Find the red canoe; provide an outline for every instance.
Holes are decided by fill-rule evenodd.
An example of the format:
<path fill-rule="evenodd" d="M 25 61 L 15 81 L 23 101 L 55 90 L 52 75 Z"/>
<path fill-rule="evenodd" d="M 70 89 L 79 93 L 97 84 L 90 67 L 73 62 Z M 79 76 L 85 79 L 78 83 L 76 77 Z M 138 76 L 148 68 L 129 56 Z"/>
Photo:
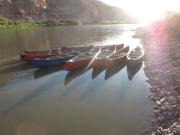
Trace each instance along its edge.
<path fill-rule="evenodd" d="M 80 68 L 84 68 L 85 69 L 90 67 L 94 64 L 95 64 L 94 62 L 96 61 L 96 57 L 98 57 L 98 56 L 102 51 L 105 55 L 105 53 L 109 53 L 107 54 L 109 55 L 115 51 L 117 50 L 115 49 L 122 49 L 124 46 L 124 44 L 118 44 L 116 45 L 97 46 L 94 46 L 88 53 L 84 53 L 76 57 L 75 57 L 68 61 L 64 63 L 64 69 L 68 71 L 75 70 Z"/>
<path fill-rule="evenodd" d="M 90 49 L 94 46 L 92 45 L 88 45 L 90 46 L 67 46 L 55 49 L 47 50 L 38 51 L 36 50 L 26 50 L 22 53 L 25 54 L 32 54 L 47 53 L 56 53 L 60 52 L 73 51 L 77 51 L 81 50 Z"/>
<path fill-rule="evenodd" d="M 59 55 L 58 51 L 57 53 L 53 53 L 49 52 L 50 53 L 44 52 L 40 52 L 42 53 L 24 53 L 20 55 L 22 61 L 23 60 L 24 61 L 31 62 L 33 59 L 38 58 L 43 59 L 41 58 L 46 58 Z"/>
<path fill-rule="evenodd" d="M 87 68 L 91 65 L 91 61 L 98 55 L 101 49 L 98 47 L 94 47 L 93 49 L 88 52 L 84 53 L 83 53 L 80 55 L 71 59 L 70 60 L 65 62 L 64 65 L 64 69 L 68 71 L 76 70 L 80 68 L 82 69 L 82 68 L 86 69 Z"/>
<path fill-rule="evenodd" d="M 124 44 L 119 44 L 121 45 L 114 45 L 108 48 L 106 48 L 99 53 L 99 54 L 94 60 L 92 64 L 93 67 L 99 66 L 100 67 L 104 67 L 105 66 L 105 62 L 108 57 L 109 56 L 116 52 L 120 50 L 124 47 Z"/>
<path fill-rule="evenodd" d="M 68 47 L 64 47 L 53 50 L 37 51 L 28 51 L 28 50 L 23 52 L 20 56 L 21 60 L 25 61 L 30 62 L 34 59 L 37 58 L 41 59 L 44 58 L 48 58 L 53 56 L 57 56 L 63 54 L 77 51 L 78 52 L 80 53 L 83 52 L 90 50 L 93 46 L 92 45 L 90 46 L 80 46 Z"/>
<path fill-rule="evenodd" d="M 105 68 L 109 68 L 110 66 L 110 68 L 114 65 L 116 65 L 121 64 L 121 63 L 126 61 L 127 59 L 127 55 L 129 51 L 129 46 L 128 46 L 124 47 L 125 48 L 118 50 L 120 51 L 117 51 L 109 56 L 108 57 L 105 63 Z"/>

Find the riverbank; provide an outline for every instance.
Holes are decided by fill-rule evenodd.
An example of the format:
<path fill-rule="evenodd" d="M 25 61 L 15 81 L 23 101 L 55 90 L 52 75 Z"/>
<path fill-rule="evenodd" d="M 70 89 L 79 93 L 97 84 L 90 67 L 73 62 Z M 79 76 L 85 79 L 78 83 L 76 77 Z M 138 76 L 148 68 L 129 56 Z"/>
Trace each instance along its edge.
<path fill-rule="evenodd" d="M 134 20 L 129 21 L 131 20 L 127 21 L 112 21 L 106 20 L 102 20 L 97 22 L 94 24 L 103 25 L 110 25 L 123 24 L 135 24 L 139 22 Z"/>
<path fill-rule="evenodd" d="M 31 27 L 38 26 L 38 24 L 31 22 L 17 22 L 13 21 L 15 22 L 0 22 L 0 30 L 15 29 L 20 29 L 27 28 Z"/>
<path fill-rule="evenodd" d="M 56 20 L 40 21 L 27 21 L 13 20 L 1 17 L 0 18 L 0 30 L 13 29 L 19 29 L 33 27 L 40 26 L 44 27 L 53 26 L 60 26 L 75 25 L 81 25 L 81 22 L 78 20 Z"/>
<path fill-rule="evenodd" d="M 145 66 L 144 70 L 146 75 L 148 78 L 147 82 L 150 84 L 150 89 L 153 94 L 147 97 L 154 102 L 152 116 L 153 114 L 152 125 L 152 129 L 149 129 L 152 135 L 180 135 L 180 69 L 180 54 L 179 50 L 180 46 L 180 41 L 179 36 L 180 32 L 178 29 L 178 23 L 179 22 L 175 21 L 176 25 L 174 23 L 172 26 L 172 17 L 170 20 L 162 20 L 151 25 L 145 28 L 140 28 L 136 33 L 135 37 L 140 37 L 146 53 L 145 62 Z"/>
<path fill-rule="evenodd" d="M 65 26 L 75 26 L 73 25 L 77 26 L 82 25 L 82 22 L 79 20 L 71 20 L 73 19 L 65 20 L 54 20 L 38 21 L 29 21 L 17 20 L 13 20 L 5 18 L 0 16 L 0 30 L 13 29 L 19 29 L 33 27 L 41 26 L 42 27 L 48 27 Z M 83 23 L 83 25 L 109 25 L 126 24 L 135 24 L 139 22 L 133 20 L 131 21 L 113 21 L 103 20 L 101 21 L 100 21 L 92 23 Z"/>

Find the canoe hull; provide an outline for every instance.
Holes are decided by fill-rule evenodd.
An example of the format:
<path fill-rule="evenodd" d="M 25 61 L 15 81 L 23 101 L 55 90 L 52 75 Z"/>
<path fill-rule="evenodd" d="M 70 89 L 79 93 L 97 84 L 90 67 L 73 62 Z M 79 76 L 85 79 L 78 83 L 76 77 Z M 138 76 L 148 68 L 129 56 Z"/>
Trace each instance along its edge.
<path fill-rule="evenodd" d="M 41 53 L 47 54 L 50 53 L 57 53 L 62 50 L 59 48 L 58 49 L 52 50 L 48 50 L 38 51 L 26 50 L 22 53 L 25 54 L 35 54 L 33 55 Z"/>
<path fill-rule="evenodd" d="M 104 58 L 102 59 L 95 59 L 93 63 L 92 62 L 92 67 L 95 67 L 93 68 L 98 67 L 104 67 L 105 65 L 105 63 L 106 59 Z"/>
<path fill-rule="evenodd" d="M 65 62 L 70 59 L 72 58 L 72 56 L 70 57 L 61 58 L 51 59 L 52 58 L 46 59 L 34 59 L 32 62 L 33 67 L 38 68 L 43 68 L 56 65 L 60 65 L 60 66 L 64 64 L 64 62 Z"/>
<path fill-rule="evenodd" d="M 113 66 L 121 64 L 125 62 L 127 62 L 127 54 L 129 50 L 129 46 L 128 46 L 126 47 L 125 47 L 119 51 L 118 51 L 107 58 L 105 65 L 106 68 L 109 68 Z"/>
<path fill-rule="evenodd" d="M 54 55 L 39 55 L 25 54 L 21 54 L 20 56 L 21 60 L 28 62 L 32 62 L 33 59 L 37 58 L 41 59 L 46 58 L 53 56 Z"/>
<path fill-rule="evenodd" d="M 127 59 L 127 65 L 131 68 L 135 67 L 142 63 L 143 61 L 143 57 L 140 58 L 135 60 L 129 59 Z"/>
<path fill-rule="evenodd" d="M 84 60 L 76 61 L 72 62 L 68 61 L 64 63 L 64 69 L 67 71 L 71 71 L 76 70 L 80 68 L 84 68 L 85 69 L 88 65 L 90 63 L 90 59 L 86 59 Z"/>
<path fill-rule="evenodd" d="M 80 50 L 87 51 L 93 48 L 95 46 L 91 45 L 88 45 L 90 46 L 69 46 L 63 47 L 59 50 L 64 51 L 79 51 Z"/>
<path fill-rule="evenodd" d="M 48 58 L 53 56 L 57 56 L 63 54 L 74 52 L 85 52 L 91 49 L 94 46 L 90 45 L 92 46 L 81 46 L 67 47 L 69 46 L 60 48 L 54 50 L 38 51 L 28 51 L 28 50 L 23 52 L 20 56 L 21 60 L 29 62 L 33 62 L 31 61 L 36 58 L 42 59 L 43 58 Z"/>
<path fill-rule="evenodd" d="M 114 66 L 119 65 L 123 63 L 127 62 L 127 56 L 126 55 L 120 58 L 114 59 L 107 59 L 105 63 L 105 68 L 109 68 Z"/>
<path fill-rule="evenodd" d="M 126 65 L 126 60 L 124 61 L 120 61 L 120 63 L 116 64 L 118 63 L 114 63 L 114 65 L 112 64 L 109 65 L 111 66 L 107 66 L 106 69 L 105 76 L 105 80 L 109 79 L 110 78 L 116 74 L 117 73 L 121 71 Z"/>

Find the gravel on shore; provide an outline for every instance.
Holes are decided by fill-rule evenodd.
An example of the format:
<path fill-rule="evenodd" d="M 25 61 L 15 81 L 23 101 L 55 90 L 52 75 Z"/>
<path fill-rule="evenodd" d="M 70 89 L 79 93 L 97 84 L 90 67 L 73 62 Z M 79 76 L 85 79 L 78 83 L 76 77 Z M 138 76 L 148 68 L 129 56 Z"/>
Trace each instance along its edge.
<path fill-rule="evenodd" d="M 154 135 L 180 135 L 180 39 L 178 36 L 174 36 L 169 30 L 167 24 L 163 22 L 161 22 L 155 27 L 146 28 L 146 32 L 142 32 L 135 35 L 140 37 L 146 53 L 145 58 L 145 66 L 144 70 L 146 75 L 148 79 L 147 81 L 150 85 L 150 89 L 152 93 L 148 98 L 152 100 L 154 103 L 152 115 L 153 115 L 152 124 L 152 128 L 149 134 Z"/>

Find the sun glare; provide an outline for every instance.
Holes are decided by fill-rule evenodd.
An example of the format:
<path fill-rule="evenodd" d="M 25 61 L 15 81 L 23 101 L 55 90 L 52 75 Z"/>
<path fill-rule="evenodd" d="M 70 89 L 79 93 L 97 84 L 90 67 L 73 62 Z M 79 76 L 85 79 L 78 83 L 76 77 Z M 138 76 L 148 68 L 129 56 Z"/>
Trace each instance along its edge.
<path fill-rule="evenodd" d="M 100 0 L 110 5 L 119 7 L 123 9 L 129 13 L 132 17 L 136 18 L 142 22 L 148 23 L 160 18 L 164 16 L 167 11 L 178 10 L 180 10 L 179 4 L 180 6 L 180 0 Z"/>

